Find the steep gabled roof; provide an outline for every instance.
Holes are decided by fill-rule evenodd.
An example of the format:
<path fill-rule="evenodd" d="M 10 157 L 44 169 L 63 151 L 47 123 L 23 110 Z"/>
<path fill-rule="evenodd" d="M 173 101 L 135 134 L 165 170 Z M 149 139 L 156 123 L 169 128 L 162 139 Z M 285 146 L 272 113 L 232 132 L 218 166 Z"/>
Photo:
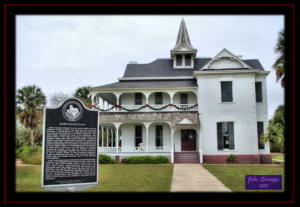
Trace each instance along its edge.
<path fill-rule="evenodd" d="M 171 55 L 174 52 L 189 52 L 196 53 L 197 51 L 192 45 L 190 41 L 190 40 L 187 29 L 185 24 L 184 19 L 182 19 L 179 30 L 176 43 L 174 48 L 171 51 Z"/>

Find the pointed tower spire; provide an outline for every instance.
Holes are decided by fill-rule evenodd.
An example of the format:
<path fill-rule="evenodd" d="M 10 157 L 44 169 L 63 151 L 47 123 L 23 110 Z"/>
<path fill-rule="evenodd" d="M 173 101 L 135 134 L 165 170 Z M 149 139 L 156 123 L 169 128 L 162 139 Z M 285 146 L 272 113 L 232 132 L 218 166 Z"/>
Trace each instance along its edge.
<path fill-rule="evenodd" d="M 172 58 L 174 54 L 179 53 L 183 53 L 181 52 L 187 53 L 191 53 L 195 55 L 196 55 L 197 50 L 192 46 L 190 40 L 187 29 L 185 23 L 184 19 L 182 18 L 180 25 L 180 26 L 179 30 L 175 47 L 170 51 L 171 53 Z"/>

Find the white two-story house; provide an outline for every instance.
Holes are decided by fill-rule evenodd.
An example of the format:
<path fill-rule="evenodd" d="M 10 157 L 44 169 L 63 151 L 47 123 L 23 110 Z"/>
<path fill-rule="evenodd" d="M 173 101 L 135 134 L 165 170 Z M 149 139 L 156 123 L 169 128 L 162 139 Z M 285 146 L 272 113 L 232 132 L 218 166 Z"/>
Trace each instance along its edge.
<path fill-rule="evenodd" d="M 124 75 L 118 82 L 91 88 L 94 108 L 99 110 L 100 128 L 100 140 L 99 153 L 109 155 L 119 160 L 129 156 L 148 155 L 152 156 L 159 155 L 167 155 L 172 163 L 226 163 L 229 155 L 234 154 L 238 163 L 271 163 L 269 144 L 260 142 L 260 136 L 266 129 L 268 122 L 266 76 L 270 73 L 264 70 L 258 59 L 244 59 L 231 53 L 228 49 L 223 49 L 214 58 L 197 58 L 197 51 L 191 44 L 184 20 L 182 19 L 175 47 L 170 50 L 170 58 L 159 59 L 147 64 L 138 64 L 132 61 L 127 65 Z"/>

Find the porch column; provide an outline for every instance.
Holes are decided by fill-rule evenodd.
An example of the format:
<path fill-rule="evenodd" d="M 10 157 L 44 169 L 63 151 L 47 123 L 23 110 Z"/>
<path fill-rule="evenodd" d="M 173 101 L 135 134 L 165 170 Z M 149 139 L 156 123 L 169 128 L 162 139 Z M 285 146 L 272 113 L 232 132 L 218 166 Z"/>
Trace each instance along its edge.
<path fill-rule="evenodd" d="M 173 99 L 175 92 L 168 92 L 168 93 L 170 97 L 170 104 L 174 105 L 173 104 Z M 174 107 L 172 107 L 171 110 L 172 112 L 174 109 Z"/>
<path fill-rule="evenodd" d="M 106 138 L 107 142 L 106 147 L 108 147 L 108 142 L 109 144 L 108 140 L 109 142 L 108 137 L 108 128 L 106 128 Z"/>
<path fill-rule="evenodd" d="M 171 128 L 171 151 L 170 149 L 171 155 L 171 163 L 174 163 L 174 132 L 175 132 L 173 128 Z"/>
<path fill-rule="evenodd" d="M 149 137 L 148 139 L 149 135 L 149 127 L 151 123 L 144 123 L 144 124 L 146 128 L 146 151 L 148 154 L 149 150 Z"/>
<path fill-rule="evenodd" d="M 104 127 L 101 126 L 101 136 L 102 142 L 101 146 L 104 147 Z"/>
<path fill-rule="evenodd" d="M 115 149 L 117 146 L 117 142 L 116 141 L 117 137 L 116 134 L 116 130 L 113 131 L 114 135 L 114 145 Z"/>
<path fill-rule="evenodd" d="M 111 141 L 111 147 L 113 147 L 113 138 L 114 134 L 113 133 L 113 129 L 111 128 L 110 132 L 111 130 L 111 137 L 110 135 Z"/>
<path fill-rule="evenodd" d="M 203 140 L 200 136 L 200 130 L 196 130 L 198 135 L 197 137 L 198 139 L 199 146 L 198 147 L 199 155 L 200 159 L 199 159 L 201 164 L 202 162 L 203 164 Z"/>
<path fill-rule="evenodd" d="M 120 151 L 119 146 L 120 148 L 119 143 L 119 128 L 121 124 L 122 123 L 114 123 L 116 130 L 115 131 L 116 135 L 115 133 L 116 142 L 115 147 L 116 145 L 117 151 L 115 152 L 119 152 Z"/>
<path fill-rule="evenodd" d="M 146 102 L 146 105 L 149 104 L 149 99 L 150 93 L 148 92 L 146 92 L 144 93 L 146 101 L 145 99 Z M 146 111 L 148 112 L 149 111 L 149 107 L 146 107 Z"/>

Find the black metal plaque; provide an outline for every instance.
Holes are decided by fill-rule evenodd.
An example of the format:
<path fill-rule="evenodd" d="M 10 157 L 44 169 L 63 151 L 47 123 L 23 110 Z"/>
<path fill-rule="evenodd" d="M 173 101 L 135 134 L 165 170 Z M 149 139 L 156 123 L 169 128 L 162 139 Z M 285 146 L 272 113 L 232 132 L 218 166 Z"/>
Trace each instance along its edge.
<path fill-rule="evenodd" d="M 77 184 L 97 183 L 98 169 L 98 112 L 86 109 L 82 102 L 77 99 L 68 99 L 58 108 L 54 109 L 46 108 L 44 115 L 44 129 L 42 175 L 42 187 L 53 186 L 59 186 Z"/>

